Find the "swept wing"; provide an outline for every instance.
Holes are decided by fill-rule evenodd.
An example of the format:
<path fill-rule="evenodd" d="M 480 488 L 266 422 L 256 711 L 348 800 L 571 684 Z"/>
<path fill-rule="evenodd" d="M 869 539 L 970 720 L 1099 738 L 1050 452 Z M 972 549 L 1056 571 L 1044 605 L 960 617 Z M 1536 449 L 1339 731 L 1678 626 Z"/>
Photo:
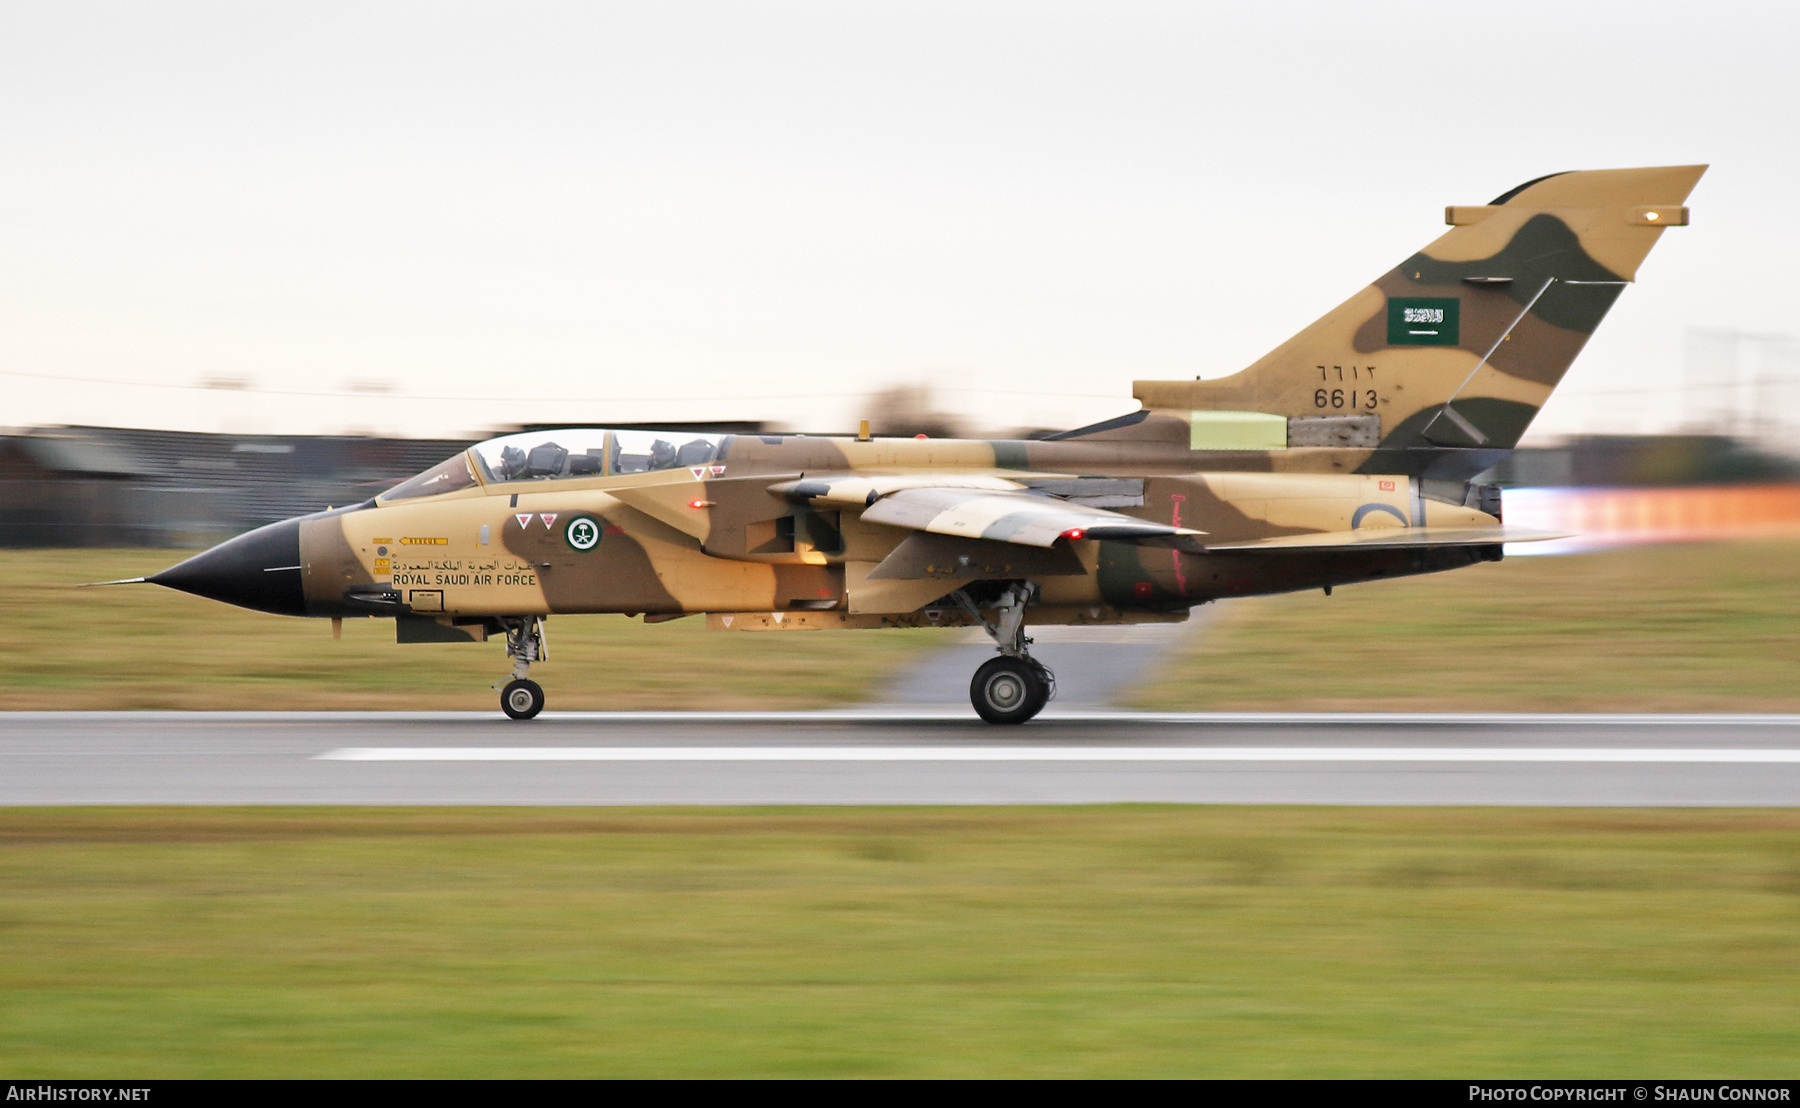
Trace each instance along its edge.
<path fill-rule="evenodd" d="M 1174 540 L 1204 534 L 1198 531 L 1134 518 L 1104 509 L 1073 504 L 1057 498 L 1025 492 L 996 492 L 938 488 L 911 488 L 885 495 L 863 511 L 864 521 L 965 538 L 992 540 L 1048 548 L 1060 538 L 1147 542 Z"/>
<path fill-rule="evenodd" d="M 1016 481 L 985 475 L 918 474 L 870 478 L 802 479 L 772 488 L 795 501 L 863 507 L 863 521 L 940 535 L 1005 542 L 1041 548 L 1052 547 L 1059 538 L 1086 538 L 1133 542 L 1164 542 L 1199 536 L 1204 532 L 1154 522 L 1032 491 Z"/>

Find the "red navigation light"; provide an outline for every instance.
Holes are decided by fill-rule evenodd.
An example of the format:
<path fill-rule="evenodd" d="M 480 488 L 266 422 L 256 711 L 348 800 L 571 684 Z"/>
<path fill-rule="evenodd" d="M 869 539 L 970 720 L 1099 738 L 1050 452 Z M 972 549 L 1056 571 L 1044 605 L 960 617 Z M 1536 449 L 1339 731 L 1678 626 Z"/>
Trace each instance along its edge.
<path fill-rule="evenodd" d="M 689 507 L 693 509 L 701 509 L 709 506 L 712 502 L 701 499 L 696 499 L 689 502 Z"/>
<path fill-rule="evenodd" d="M 1080 540 L 1084 535 L 1085 531 L 1079 527 L 1063 531 L 1060 536 L 1071 541 Z"/>
<path fill-rule="evenodd" d="M 915 436 L 915 438 L 921 440 L 928 439 L 928 435 L 924 433 L 920 433 Z"/>

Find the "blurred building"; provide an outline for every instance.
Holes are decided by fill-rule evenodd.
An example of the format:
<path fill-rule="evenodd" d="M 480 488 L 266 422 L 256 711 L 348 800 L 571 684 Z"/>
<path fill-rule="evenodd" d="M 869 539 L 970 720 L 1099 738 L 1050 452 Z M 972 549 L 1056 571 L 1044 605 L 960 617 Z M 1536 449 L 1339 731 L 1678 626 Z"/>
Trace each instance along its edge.
<path fill-rule="evenodd" d="M 362 501 L 466 447 L 467 441 L 328 437 L 224 435 L 87 427 L 33 429 L 0 437 L 0 547 L 146 546 L 167 547 L 200 545 L 273 521 L 333 506 Z"/>
<path fill-rule="evenodd" d="M 1656 487 L 1784 482 L 1800 480 L 1800 461 L 1744 439 L 1721 434 L 1672 434 L 1668 435 L 1592 435 L 1572 437 L 1554 446 L 1518 449 L 1481 479 L 1510 487 Z"/>
<path fill-rule="evenodd" d="M 897 384 L 871 394 L 863 403 L 873 435 L 908 437 L 922 434 L 934 438 L 959 437 L 970 432 L 966 423 L 956 415 L 941 407 L 932 388 L 923 384 Z"/>

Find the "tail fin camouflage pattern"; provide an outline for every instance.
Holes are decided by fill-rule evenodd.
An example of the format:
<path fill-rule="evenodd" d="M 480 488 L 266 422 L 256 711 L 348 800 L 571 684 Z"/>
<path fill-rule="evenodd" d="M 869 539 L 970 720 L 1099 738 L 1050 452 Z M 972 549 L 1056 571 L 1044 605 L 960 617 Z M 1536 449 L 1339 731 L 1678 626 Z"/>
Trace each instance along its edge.
<path fill-rule="evenodd" d="M 1331 447 L 1377 451 L 1357 468 L 1386 473 L 1442 472 L 1449 452 L 1465 456 L 1467 476 L 1515 444 L 1666 227 L 1686 224 L 1685 202 L 1704 165 L 1560 173 L 1528 182 L 1481 206 L 1447 208 L 1451 230 L 1260 360 L 1233 376 L 1215 380 L 1136 382 L 1136 394 L 1145 407 L 1188 417 L 1193 449 Z"/>

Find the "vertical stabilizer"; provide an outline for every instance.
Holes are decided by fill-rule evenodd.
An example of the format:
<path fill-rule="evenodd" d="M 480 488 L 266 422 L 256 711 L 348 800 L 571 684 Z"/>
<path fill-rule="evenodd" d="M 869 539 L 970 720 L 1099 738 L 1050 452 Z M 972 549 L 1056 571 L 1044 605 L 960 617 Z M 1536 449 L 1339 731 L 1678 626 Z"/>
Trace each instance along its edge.
<path fill-rule="evenodd" d="M 1259 422 L 1262 449 L 1322 446 L 1388 450 L 1507 449 L 1517 441 L 1666 227 L 1687 224 L 1686 199 L 1705 166 L 1565 172 L 1526 183 L 1485 205 L 1446 209 L 1448 232 L 1245 370 L 1230 377 L 1205 381 L 1136 382 L 1136 395 L 1146 408 L 1190 412 L 1194 449 L 1237 449 Z"/>

